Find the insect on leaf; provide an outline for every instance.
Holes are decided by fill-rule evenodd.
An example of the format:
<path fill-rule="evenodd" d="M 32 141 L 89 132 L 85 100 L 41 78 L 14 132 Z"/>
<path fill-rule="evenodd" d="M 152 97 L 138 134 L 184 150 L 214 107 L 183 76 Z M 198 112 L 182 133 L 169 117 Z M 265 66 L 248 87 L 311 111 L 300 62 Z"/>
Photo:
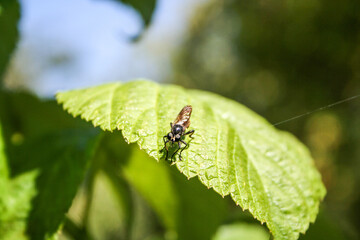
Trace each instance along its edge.
<path fill-rule="evenodd" d="M 69 113 L 82 118 L 107 131 L 121 130 L 124 137 L 128 143 L 137 142 L 140 148 L 157 160 L 163 159 L 164 153 L 159 152 L 163 147 L 163 136 L 169 132 L 170 128 L 169 124 L 184 106 L 192 105 L 191 125 L 189 129 L 194 129 L 193 139 L 182 155 L 184 161 L 176 160 L 176 167 L 188 178 L 197 176 L 206 187 L 212 188 L 222 196 L 230 195 L 234 201 L 244 209 L 248 209 L 253 216 L 261 222 L 265 222 L 275 239 L 297 239 L 300 233 L 304 233 L 307 229 L 310 222 L 314 222 L 318 211 L 319 204 L 326 192 L 320 176 L 306 147 L 290 134 L 276 129 L 264 119 L 239 103 L 208 92 L 196 90 L 189 90 L 173 85 L 161 85 L 143 80 L 126 83 L 113 83 L 90 88 L 59 93 L 57 99 Z"/>

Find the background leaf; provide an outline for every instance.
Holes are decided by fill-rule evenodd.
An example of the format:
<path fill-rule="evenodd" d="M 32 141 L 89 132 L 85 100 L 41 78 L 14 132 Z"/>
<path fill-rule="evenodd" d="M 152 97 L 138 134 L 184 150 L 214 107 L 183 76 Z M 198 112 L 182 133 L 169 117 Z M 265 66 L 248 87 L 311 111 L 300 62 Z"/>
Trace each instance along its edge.
<path fill-rule="evenodd" d="M 4 71 L 8 63 L 10 56 L 16 45 L 18 34 L 17 24 L 20 17 L 20 7 L 17 0 L 3 0 L 0 4 L 0 37 L 1 35 L 0 42 L 0 84 L 2 79 Z"/>
<path fill-rule="evenodd" d="M 35 170 L 19 175 L 16 178 L 10 179 L 10 170 L 8 164 L 8 160 L 5 153 L 5 143 L 2 132 L 2 127 L 0 122 L 0 235 L 1 239 L 25 239 L 24 233 L 26 226 L 26 217 L 31 208 L 31 199 L 36 193 L 34 181 L 37 175 L 37 171 Z"/>
<path fill-rule="evenodd" d="M 210 187 L 223 196 L 230 194 L 234 201 L 244 209 L 249 209 L 253 216 L 261 222 L 265 222 L 276 239 L 297 239 L 300 232 L 305 232 L 310 222 L 314 221 L 318 211 L 319 202 L 325 196 L 325 189 L 321 181 L 320 175 L 314 167 L 308 150 L 297 140 L 292 135 L 277 130 L 265 120 L 250 110 L 240 104 L 211 93 L 194 90 L 186 90 L 180 87 L 171 85 L 163 86 L 147 81 L 134 81 L 126 84 L 114 83 L 91 88 L 60 93 L 57 96 L 58 102 L 63 103 L 65 109 L 75 116 L 79 115 L 84 119 L 105 130 L 112 131 L 116 129 L 121 130 L 124 137 L 129 143 L 135 142 L 151 156 L 159 161 L 164 155 L 158 151 L 164 146 L 162 138 L 169 130 L 169 124 L 176 116 L 183 106 L 191 104 L 193 108 L 192 123 L 189 129 L 195 129 L 194 140 L 189 144 L 189 148 L 183 153 L 183 161 L 176 161 L 177 168 L 188 178 L 198 176 L 201 182 Z"/>
<path fill-rule="evenodd" d="M 3 94 L 1 95 L 0 110 L 1 121 L 6 129 L 4 136 L 5 150 L 7 161 L 6 166 L 8 174 L 6 189 L 2 190 L 7 193 L 2 197 L 2 205 L 5 210 L 0 213 L 1 225 L 0 233 L 1 239 L 21 239 L 27 236 L 36 239 L 50 238 L 57 232 L 81 182 L 89 160 L 95 149 L 98 130 L 87 127 L 82 124 L 78 124 L 76 120 L 69 118 L 52 102 L 43 102 L 27 94 Z M 51 124 L 47 123 L 51 119 L 55 120 Z"/>
<path fill-rule="evenodd" d="M 88 160 L 90 159 L 94 151 L 96 140 L 96 132 L 86 131 L 72 131 L 66 132 L 52 134 L 41 138 L 14 150 L 20 152 L 13 161 L 15 166 L 14 167 L 17 171 L 24 172 L 34 169 L 39 169 L 39 175 L 36 179 L 36 186 L 37 194 L 32 201 L 32 209 L 28 219 L 27 232 L 34 238 L 42 238 L 52 236 L 58 229 L 64 218 L 64 214 L 66 213 L 70 206 L 78 188 L 83 179 L 86 170 Z M 24 162 L 25 156 L 30 156 L 36 161 L 28 162 Z M 46 149 L 42 148 L 47 143 Z"/>
<path fill-rule="evenodd" d="M 213 240 L 236 240 L 241 239 L 262 240 L 269 240 L 269 234 L 260 226 L 254 224 L 242 223 L 235 223 L 227 225 L 221 226 L 218 230 L 216 234 L 212 239 Z"/>
<path fill-rule="evenodd" d="M 156 4 L 156 0 L 118 0 L 126 4 L 128 4 L 130 5 L 140 13 L 144 21 L 146 27 L 147 26 L 148 26 L 151 20 Z"/>

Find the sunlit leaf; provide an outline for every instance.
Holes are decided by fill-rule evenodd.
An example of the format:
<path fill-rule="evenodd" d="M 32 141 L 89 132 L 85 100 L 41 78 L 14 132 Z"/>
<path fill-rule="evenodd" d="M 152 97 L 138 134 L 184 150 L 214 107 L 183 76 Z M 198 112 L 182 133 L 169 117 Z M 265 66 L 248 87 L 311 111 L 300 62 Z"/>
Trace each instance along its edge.
<path fill-rule="evenodd" d="M 120 134 L 112 134 L 107 136 L 106 141 L 113 151 L 106 152 L 113 152 L 118 151 L 116 159 L 118 161 L 109 163 L 113 169 L 118 169 L 119 173 L 135 188 L 154 210 L 158 216 L 162 224 L 170 235 L 176 233 L 179 239 L 210 239 L 225 217 L 226 209 L 226 202 L 214 192 L 202 187 L 202 184 L 196 179 L 187 180 L 183 175 L 179 173 L 175 167 L 169 168 L 163 163 L 160 164 L 154 161 L 145 153 L 139 150 L 136 145 L 128 146 L 121 137 Z M 129 155 L 125 157 L 122 148 L 127 147 L 132 151 Z M 120 167 L 115 168 L 116 164 Z"/>
<path fill-rule="evenodd" d="M 158 160 L 165 158 L 163 153 L 159 153 L 163 146 L 163 137 L 170 129 L 169 124 L 176 116 L 183 106 L 191 104 L 193 108 L 190 128 L 195 130 L 194 138 L 190 143 L 188 149 L 183 152 L 183 161 L 177 160 L 176 165 L 179 170 L 189 178 L 197 176 L 203 184 L 217 192 L 222 196 L 229 195 L 244 209 L 248 209 L 256 219 L 266 224 L 276 239 L 297 239 L 300 232 L 304 233 L 316 217 L 320 200 L 325 196 L 325 190 L 308 150 L 291 134 L 277 130 L 264 119 L 242 105 L 233 101 L 211 93 L 195 90 L 186 90 L 180 87 L 172 85 L 163 86 L 147 81 L 136 81 L 125 84 L 114 83 L 86 89 L 69 91 L 57 95 L 58 102 L 63 104 L 67 111 L 75 116 L 80 116 L 107 131 L 121 130 L 126 142 L 135 142 L 151 156 Z"/>

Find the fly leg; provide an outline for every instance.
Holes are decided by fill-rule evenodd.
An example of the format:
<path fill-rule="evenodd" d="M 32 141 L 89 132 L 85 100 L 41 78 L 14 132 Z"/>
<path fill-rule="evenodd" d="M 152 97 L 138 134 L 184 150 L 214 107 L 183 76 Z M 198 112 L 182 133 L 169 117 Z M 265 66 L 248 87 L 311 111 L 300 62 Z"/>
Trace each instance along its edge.
<path fill-rule="evenodd" d="M 160 150 L 160 152 L 164 152 L 163 151 L 165 148 L 167 153 L 166 156 L 165 160 L 166 159 L 167 161 L 168 157 L 168 149 L 166 144 L 170 141 L 167 139 L 168 140 L 164 140 L 168 137 L 166 136 L 164 136 L 163 139 L 164 143 L 164 147 Z"/>
<path fill-rule="evenodd" d="M 161 152 L 165 149 L 168 151 L 167 145 L 166 144 L 170 141 L 168 140 L 164 140 L 167 138 L 166 134 L 163 138 L 164 143 L 164 147 L 159 151 Z"/>
<path fill-rule="evenodd" d="M 173 158 L 176 154 L 181 148 L 181 142 L 178 142 L 178 144 L 179 148 L 174 152 L 171 158 L 171 162 L 173 159 Z M 181 157 L 180 158 L 181 160 Z"/>
<path fill-rule="evenodd" d="M 189 137 L 193 139 L 192 135 L 194 134 L 195 130 L 191 130 L 187 132 L 182 135 L 189 135 Z"/>
<path fill-rule="evenodd" d="M 179 159 L 182 160 L 181 154 L 182 152 L 188 145 L 185 141 L 181 140 L 179 140 L 184 144 L 186 145 L 181 149 L 179 156 Z M 179 143 L 179 149 L 181 145 L 180 146 L 180 141 Z"/>

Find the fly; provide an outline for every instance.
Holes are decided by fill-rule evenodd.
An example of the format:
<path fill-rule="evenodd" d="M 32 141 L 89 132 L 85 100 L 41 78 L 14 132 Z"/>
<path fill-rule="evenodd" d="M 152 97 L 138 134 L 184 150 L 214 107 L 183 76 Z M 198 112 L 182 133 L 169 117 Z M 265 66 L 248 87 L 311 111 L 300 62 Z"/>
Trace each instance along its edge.
<path fill-rule="evenodd" d="M 179 148 L 174 152 L 171 158 L 171 160 L 172 160 L 176 153 L 180 150 L 179 159 L 182 160 L 181 154 L 182 152 L 188 145 L 185 141 L 181 139 L 184 135 L 189 135 L 189 137 L 193 138 L 192 136 L 195 131 L 196 130 L 191 130 L 187 132 L 186 133 L 186 129 L 190 126 L 190 119 L 192 111 L 192 107 L 191 105 L 187 105 L 181 110 L 174 122 L 175 123 L 171 123 L 170 122 L 171 130 L 168 134 L 163 137 L 164 144 L 164 148 L 160 151 L 162 151 L 166 148 L 166 159 L 168 159 L 168 153 L 169 153 L 167 145 L 168 142 L 171 142 L 171 144 L 177 143 Z M 185 145 L 182 149 L 181 144 Z"/>

